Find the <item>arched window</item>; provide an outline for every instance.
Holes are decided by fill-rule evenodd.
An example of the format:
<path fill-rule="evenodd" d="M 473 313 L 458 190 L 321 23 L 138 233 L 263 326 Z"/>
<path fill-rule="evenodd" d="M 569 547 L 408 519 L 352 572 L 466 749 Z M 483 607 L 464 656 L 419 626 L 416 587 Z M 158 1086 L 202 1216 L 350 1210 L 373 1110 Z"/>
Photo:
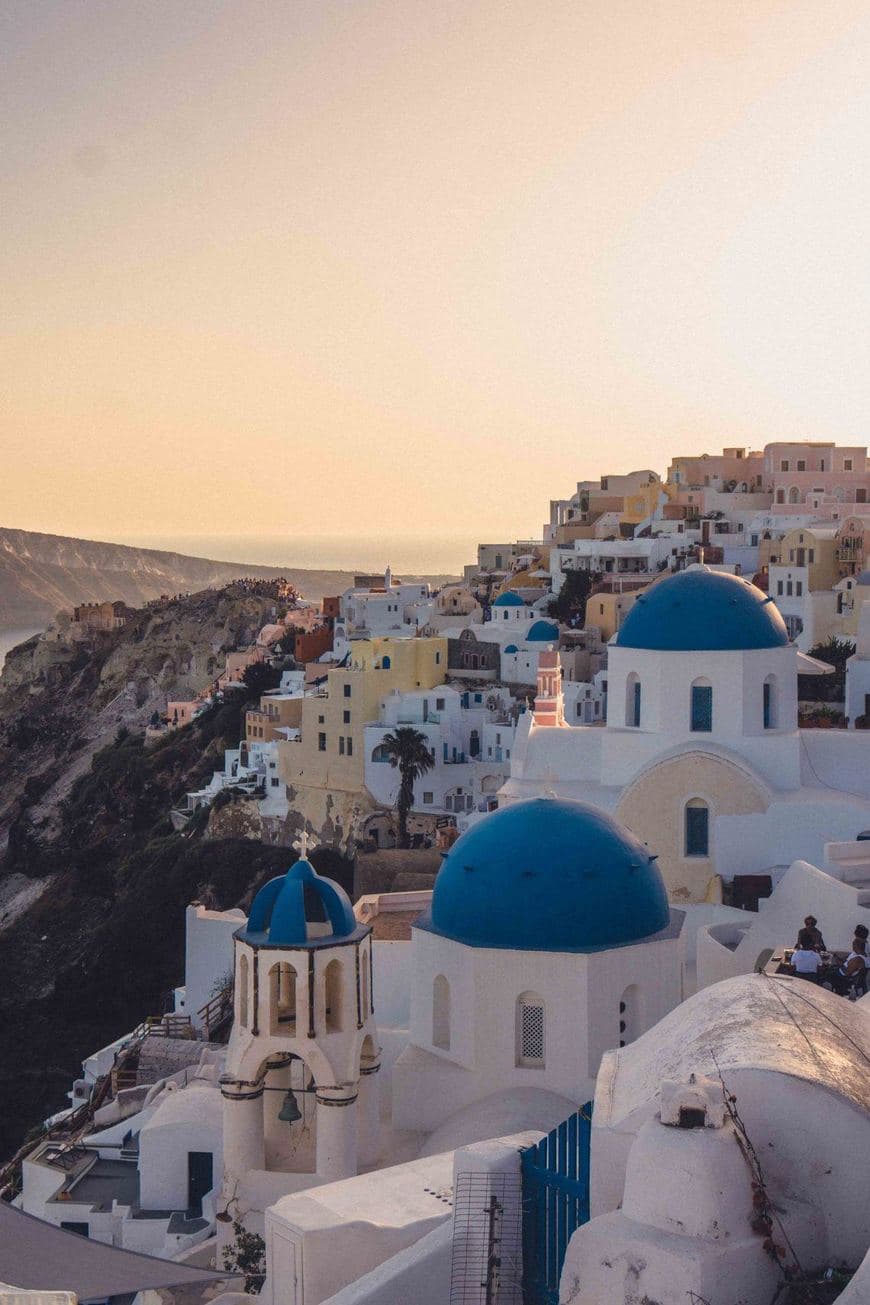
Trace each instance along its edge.
<path fill-rule="evenodd" d="M 237 1009 L 240 1023 L 242 1027 L 247 1028 L 249 1023 L 249 964 L 247 955 L 242 954 L 239 960 L 237 984 Z"/>
<path fill-rule="evenodd" d="M 709 853 L 709 809 L 707 804 L 702 798 L 690 798 L 686 804 L 685 811 L 685 857 L 707 857 Z"/>
<path fill-rule="evenodd" d="M 269 972 L 270 1002 L 270 1031 L 274 1034 L 280 1033 L 294 1035 L 296 1026 L 297 976 L 295 968 L 290 963 L 282 962 L 272 966 Z"/>
<path fill-rule="evenodd" d="M 361 987 L 360 1004 L 361 1018 L 363 1022 L 368 1019 L 370 1012 L 370 999 L 369 956 L 367 951 L 362 951 L 361 958 Z"/>
<path fill-rule="evenodd" d="M 833 491 L 833 497 L 838 502 L 844 502 L 846 496 L 844 488 L 841 486 L 836 486 Z"/>
<path fill-rule="evenodd" d="M 447 979 L 444 975 L 440 974 L 435 977 L 433 984 L 432 1029 L 432 1045 L 444 1050 L 450 1050 L 450 987 Z"/>
<path fill-rule="evenodd" d="M 765 730 L 777 728 L 777 713 L 778 709 L 776 675 L 770 674 L 766 678 L 763 684 L 763 726 Z"/>
<path fill-rule="evenodd" d="M 691 713 L 690 728 L 692 732 L 711 732 L 713 717 L 713 691 L 709 680 L 699 678 L 692 683 L 691 690 Z"/>
<path fill-rule="evenodd" d="M 625 989 L 619 1003 L 619 1047 L 635 1040 L 641 1033 L 640 991 L 637 984 L 633 984 Z"/>
<path fill-rule="evenodd" d="M 791 486 L 788 492 L 788 504 L 800 504 L 800 492 L 797 487 Z"/>
<path fill-rule="evenodd" d="M 545 1068 L 545 1008 L 543 998 L 532 992 L 525 992 L 518 997 L 516 1005 L 516 1066 L 521 1067 Z"/>
<path fill-rule="evenodd" d="M 390 753 L 388 748 L 383 744 L 378 744 L 373 750 L 371 756 L 372 762 L 379 763 L 389 763 L 390 759 Z"/>
<path fill-rule="evenodd" d="M 391 669 L 391 659 L 389 655 L 384 655 L 381 660 L 381 669 Z"/>
<path fill-rule="evenodd" d="M 626 685 L 625 725 L 632 727 L 639 727 L 641 722 L 641 683 L 639 677 L 634 671 L 627 676 Z"/>
<path fill-rule="evenodd" d="M 325 996 L 325 1022 L 327 1032 L 341 1031 L 343 1024 L 343 968 L 340 960 L 334 959 L 326 965 L 324 986 Z"/>
<path fill-rule="evenodd" d="M 784 504 L 785 500 L 785 493 L 784 489 L 780 488 L 776 490 L 776 504 Z"/>

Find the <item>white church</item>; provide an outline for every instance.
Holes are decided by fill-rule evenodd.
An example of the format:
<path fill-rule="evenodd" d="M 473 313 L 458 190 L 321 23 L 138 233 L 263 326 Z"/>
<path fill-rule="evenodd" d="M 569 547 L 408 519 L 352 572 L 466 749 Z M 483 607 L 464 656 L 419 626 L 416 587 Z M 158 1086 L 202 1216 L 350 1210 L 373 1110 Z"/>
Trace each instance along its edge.
<path fill-rule="evenodd" d="M 234 978 L 232 1031 L 227 1046 L 205 1045 L 198 1066 L 175 1072 L 98 1118 L 71 1175 L 40 1151 L 25 1167 L 21 1209 L 55 1223 L 74 1216 L 92 1237 L 204 1266 L 220 1261 L 238 1223 L 265 1240 L 265 1305 L 443 1305 L 466 1287 L 493 1305 L 627 1305 L 638 1302 L 768 1305 L 780 1277 L 833 1270 L 844 1277 L 843 1305 L 870 1301 L 870 1265 L 865 1164 L 870 1128 L 870 997 L 852 1001 L 770 968 L 770 954 L 792 944 L 804 915 L 816 914 L 830 946 L 844 946 L 870 911 L 870 797 L 806 783 L 804 742 L 795 727 L 797 655 L 763 596 L 743 582 L 702 571 L 668 579 L 611 651 L 609 713 L 604 729 L 564 725 L 557 660 L 543 660 L 536 706 L 503 807 L 479 819 L 448 851 L 432 892 L 382 894 L 355 903 L 303 858 L 259 890 L 247 915 L 189 907 L 185 1009 L 192 1010 L 230 965 Z M 783 864 L 771 896 L 753 913 L 722 905 L 708 886 L 752 839 L 740 822 L 767 837 L 764 865 Z M 183 1194 L 193 1154 L 211 1180 L 192 1219 Z M 94 1187 L 95 1165 L 108 1181 L 120 1150 L 130 1168 L 126 1186 Z M 707 875 L 685 880 L 682 867 L 697 856 Z M 763 1209 L 759 1212 L 753 1149 L 762 1164 Z M 866 756 L 870 737 L 842 734 Z"/>
<path fill-rule="evenodd" d="M 772 599 L 746 580 L 700 566 L 662 578 L 640 595 L 608 648 L 606 726 L 567 725 L 560 707 L 556 653 L 543 654 L 538 673 L 543 708 L 520 719 L 513 747 L 510 778 L 499 792 L 500 805 L 549 792 L 586 802 L 614 816 L 657 854 L 671 900 L 677 903 L 721 902 L 723 885 L 742 875 L 769 874 L 774 885 L 796 857 L 824 866 L 826 844 L 852 840 L 870 825 L 870 743 L 865 732 L 797 728 L 798 675 L 830 669 L 798 652 Z M 849 667 L 853 697 L 863 695 L 861 651 Z"/>

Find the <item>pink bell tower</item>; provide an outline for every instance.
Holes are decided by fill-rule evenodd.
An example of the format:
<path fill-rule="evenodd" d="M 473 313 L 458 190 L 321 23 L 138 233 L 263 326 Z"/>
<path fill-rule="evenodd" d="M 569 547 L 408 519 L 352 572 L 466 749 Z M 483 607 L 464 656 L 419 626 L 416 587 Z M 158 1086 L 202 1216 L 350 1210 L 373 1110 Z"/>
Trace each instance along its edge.
<path fill-rule="evenodd" d="M 554 649 L 546 649 L 539 654 L 537 676 L 537 689 L 533 713 L 534 724 L 538 726 L 560 727 L 565 725 L 564 710 L 564 702 L 561 685 L 562 681 L 562 674 L 558 651 Z"/>

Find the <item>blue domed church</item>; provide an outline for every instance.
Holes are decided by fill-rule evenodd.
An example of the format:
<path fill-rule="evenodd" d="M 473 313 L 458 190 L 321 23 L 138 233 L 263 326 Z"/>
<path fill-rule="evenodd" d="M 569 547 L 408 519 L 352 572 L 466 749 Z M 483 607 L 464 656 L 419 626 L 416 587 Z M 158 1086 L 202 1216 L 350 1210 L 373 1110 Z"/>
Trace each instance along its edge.
<path fill-rule="evenodd" d="M 507 806 L 479 820 L 451 847 L 436 880 L 430 908 L 417 920 L 412 934 L 413 981 L 410 1041 L 393 1069 L 393 1121 L 396 1126 L 433 1131 L 458 1111 L 514 1089 L 554 1093 L 573 1103 L 588 1100 L 603 1053 L 635 1039 L 681 1000 L 681 932 L 684 914 L 670 906 L 655 854 L 605 812 L 576 801 L 542 797 Z"/>
<path fill-rule="evenodd" d="M 547 792 L 580 799 L 613 816 L 656 853 L 672 903 L 722 902 L 723 887 L 739 875 L 769 875 L 773 885 L 794 859 L 826 865 L 825 844 L 851 840 L 870 821 L 870 800 L 857 792 L 854 779 L 857 757 L 848 739 L 798 727 L 798 674 L 820 670 L 789 641 L 785 623 L 771 597 L 741 577 L 699 566 L 663 577 L 640 593 L 608 647 L 606 727 L 565 725 L 557 686 L 539 684 L 539 705 L 520 724 L 512 753 L 511 776 L 498 795 L 501 806 Z"/>

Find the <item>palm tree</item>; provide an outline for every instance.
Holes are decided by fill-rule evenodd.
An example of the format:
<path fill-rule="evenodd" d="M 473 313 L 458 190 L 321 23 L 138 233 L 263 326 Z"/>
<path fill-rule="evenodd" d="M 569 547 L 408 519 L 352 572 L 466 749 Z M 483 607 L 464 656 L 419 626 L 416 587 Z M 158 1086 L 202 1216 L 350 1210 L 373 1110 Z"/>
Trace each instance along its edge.
<path fill-rule="evenodd" d="M 397 811 L 399 832 L 398 842 L 400 847 L 405 848 L 409 846 L 407 827 L 407 818 L 413 802 L 415 781 L 433 768 L 435 763 L 427 738 L 422 732 L 410 727 L 399 727 L 383 736 L 382 747 L 386 750 L 391 767 L 399 769 L 400 785 L 396 807 Z"/>

